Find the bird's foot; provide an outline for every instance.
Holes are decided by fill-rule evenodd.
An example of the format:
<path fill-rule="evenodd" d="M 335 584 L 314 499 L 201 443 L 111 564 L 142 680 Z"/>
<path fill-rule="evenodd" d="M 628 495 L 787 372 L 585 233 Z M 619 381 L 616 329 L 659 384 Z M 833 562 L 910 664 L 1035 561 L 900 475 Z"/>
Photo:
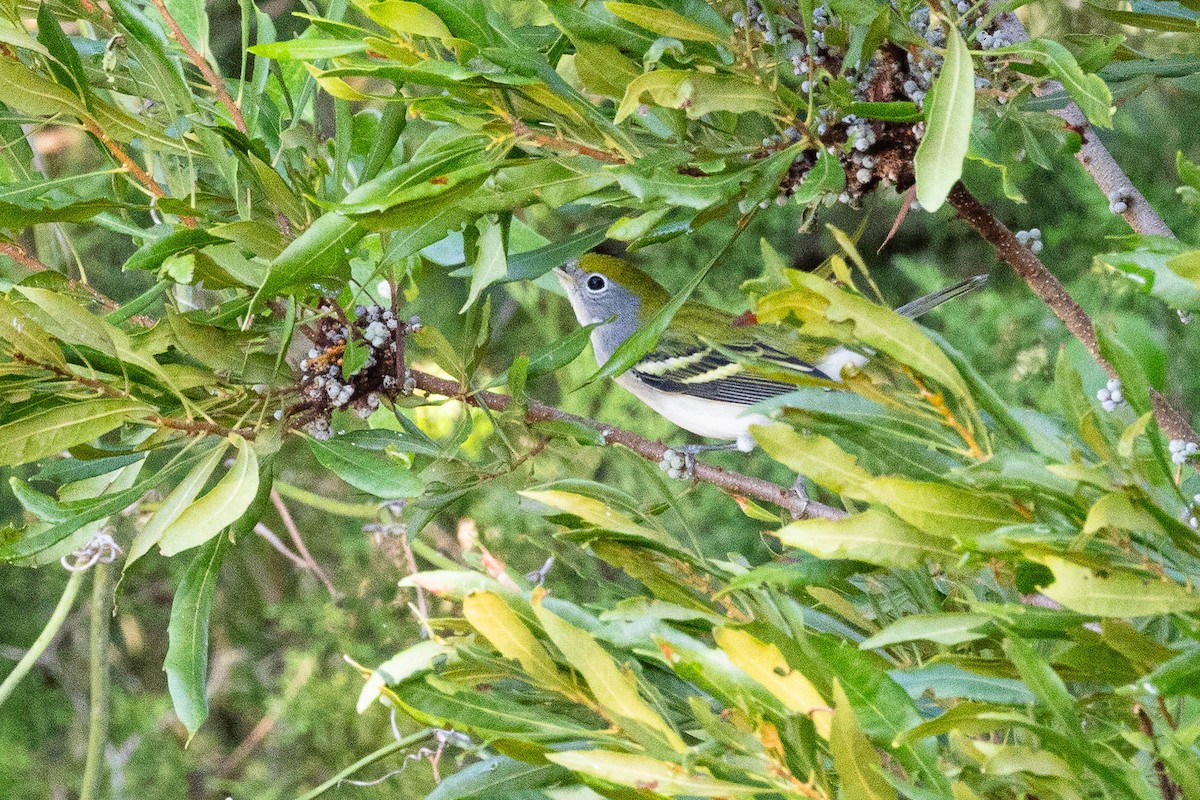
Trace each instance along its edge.
<path fill-rule="evenodd" d="M 736 443 L 717 445 L 684 445 L 669 449 L 664 452 L 659 464 L 660 468 L 672 478 L 682 480 L 691 480 L 694 476 L 697 453 L 711 451 L 737 449 Z"/>
<path fill-rule="evenodd" d="M 807 508 L 810 501 L 806 486 L 807 481 L 806 476 L 802 474 L 798 474 L 791 490 L 800 500 L 801 504 L 799 509 L 796 513 L 796 517 L 802 517 Z"/>

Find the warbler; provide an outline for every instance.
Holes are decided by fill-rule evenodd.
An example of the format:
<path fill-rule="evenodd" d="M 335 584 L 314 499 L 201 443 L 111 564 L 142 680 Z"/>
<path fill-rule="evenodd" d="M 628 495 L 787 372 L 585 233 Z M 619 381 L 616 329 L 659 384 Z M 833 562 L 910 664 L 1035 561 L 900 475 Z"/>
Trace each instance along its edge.
<path fill-rule="evenodd" d="M 794 391 L 799 383 L 831 387 L 841 380 L 843 367 L 866 364 L 868 356 L 846 347 L 813 342 L 805 343 L 778 326 L 751 324 L 705 304 L 690 301 L 680 308 L 652 352 L 614 380 L 649 407 L 677 426 L 705 438 L 724 440 L 746 453 L 755 447 L 748 428 L 769 421 L 763 414 L 747 413 L 748 406 Z M 656 281 L 623 259 L 590 253 L 554 270 L 581 325 L 599 324 L 589 334 L 597 363 L 603 365 L 620 345 L 669 301 L 671 295 Z M 897 312 L 913 318 L 980 285 L 987 276 L 977 276 L 902 306 Z M 692 446 L 690 452 L 711 448 Z"/>

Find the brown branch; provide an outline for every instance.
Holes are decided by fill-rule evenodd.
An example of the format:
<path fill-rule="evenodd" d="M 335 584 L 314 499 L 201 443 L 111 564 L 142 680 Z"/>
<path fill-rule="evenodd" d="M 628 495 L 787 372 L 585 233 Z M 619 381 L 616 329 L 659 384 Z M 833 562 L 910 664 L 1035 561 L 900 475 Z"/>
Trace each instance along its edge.
<path fill-rule="evenodd" d="M 779 506 L 799 518 L 814 518 L 837 519 L 845 516 L 845 512 L 818 502 L 806 500 L 790 490 L 765 480 L 697 462 L 694 471 L 694 478 L 715 486 L 735 496 L 751 497 Z M 525 414 L 525 422 L 538 422 L 555 420 L 571 422 L 600 431 L 606 445 L 619 444 L 651 462 L 660 462 L 668 448 L 660 442 L 655 442 L 627 431 L 534 402 L 528 402 Z M 427 393 L 454 398 L 464 402 L 502 412 L 513 402 L 511 397 L 484 391 L 471 393 L 460 383 L 413 370 L 411 374 L 418 388 Z"/>
<path fill-rule="evenodd" d="M 0 242 L 0 255 L 6 255 L 19 265 L 32 272 L 55 271 L 49 266 L 32 256 L 18 244 L 10 242 Z M 116 310 L 120 307 L 118 303 L 105 295 L 85 280 L 79 280 L 68 278 L 68 286 L 73 289 L 82 289 L 92 296 L 94 300 L 110 311 Z M 156 324 L 154 320 L 143 315 L 132 315 L 128 320 L 144 327 L 152 327 Z"/>
<path fill-rule="evenodd" d="M 1010 229 L 997 219 L 960 181 L 950 192 L 949 203 L 968 224 L 993 246 L 999 258 L 1011 267 L 1049 307 L 1111 377 L 1118 377 L 1113 367 L 1101 355 L 1093 323 L 1085 311 L 1069 294 L 1061 282 L 1031 250 L 1020 243 Z M 1200 442 L 1200 437 L 1182 414 L 1172 407 L 1160 393 L 1151 388 L 1150 393 L 1159 427 L 1172 438 Z"/>
<path fill-rule="evenodd" d="M 336 588 L 328 576 L 311 555 L 289 510 L 278 491 L 272 488 L 270 497 L 300 556 L 307 566 L 322 583 L 336 601 L 340 599 L 342 595 Z"/>
<path fill-rule="evenodd" d="M 1173 233 L 1147 200 L 1136 188 L 1131 180 L 1099 138 L 1095 129 L 1091 127 L 1078 105 L 1068 101 L 1064 107 L 1049 112 L 1065 121 L 1067 127 L 1079 133 L 1083 141 L 1075 157 L 1110 201 L 1119 199 L 1126 204 L 1126 210 L 1121 215 L 1135 232 L 1175 238 Z M 1024 27 L 1015 14 L 1007 13 L 997 17 L 1000 32 L 1009 42 L 1018 43 L 1027 41 L 1029 37 Z M 1045 81 L 1033 91 L 1040 96 L 1066 93 L 1063 87 L 1058 81 Z"/>
<path fill-rule="evenodd" d="M 1178 787 L 1171 779 L 1159 754 L 1152 721 L 1145 709 L 1139 704 L 1135 704 L 1133 711 L 1138 720 L 1140 730 L 1150 741 L 1154 754 L 1153 766 L 1161 795 L 1164 800 L 1179 800 Z"/>
<path fill-rule="evenodd" d="M 151 0 L 151 1 L 170 29 L 172 36 L 199 71 L 222 104 L 226 107 L 235 126 L 240 132 L 247 133 L 247 128 L 240 109 L 229 94 L 221 77 L 217 75 L 208 62 L 193 46 L 167 8 L 163 0 Z"/>
<path fill-rule="evenodd" d="M 593 147 L 570 141 L 558 136 L 551 136 L 533 131 L 523 121 L 511 119 L 513 134 L 518 138 L 528 138 L 532 144 L 540 148 L 556 150 L 568 150 L 608 164 L 621 165 L 628 163 L 625 158 Z"/>
<path fill-rule="evenodd" d="M 167 195 L 160 185 L 139 165 L 94 121 L 90 119 L 83 119 L 83 124 L 86 130 L 98 139 L 113 156 L 156 201 L 165 198 Z M 189 228 L 197 228 L 196 218 L 190 216 L 181 216 L 180 221 Z"/>

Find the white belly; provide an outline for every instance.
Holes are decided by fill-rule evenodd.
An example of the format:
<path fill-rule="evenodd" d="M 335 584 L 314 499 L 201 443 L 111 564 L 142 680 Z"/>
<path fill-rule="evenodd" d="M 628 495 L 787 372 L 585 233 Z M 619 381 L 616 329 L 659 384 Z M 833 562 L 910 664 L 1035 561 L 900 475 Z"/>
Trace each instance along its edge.
<path fill-rule="evenodd" d="M 683 429 L 706 438 L 736 441 L 738 449 L 747 452 L 753 449 L 754 443 L 748 431 L 749 426 L 769 423 L 770 419 L 760 414 L 745 414 L 747 407 L 743 405 L 665 392 L 648 386 L 629 373 L 625 373 L 615 379 L 617 383 L 633 394 L 657 413 Z"/>

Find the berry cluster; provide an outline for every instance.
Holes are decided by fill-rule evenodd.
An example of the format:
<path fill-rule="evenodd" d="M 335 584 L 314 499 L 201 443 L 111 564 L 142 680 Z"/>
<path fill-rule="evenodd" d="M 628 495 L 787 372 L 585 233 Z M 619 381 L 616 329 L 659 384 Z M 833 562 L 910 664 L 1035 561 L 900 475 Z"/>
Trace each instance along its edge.
<path fill-rule="evenodd" d="M 946 33 L 940 20 L 931 18 L 928 7 L 919 8 L 909 16 L 910 26 L 929 46 L 903 48 L 887 43 L 862 67 L 846 63 L 846 35 L 843 22 L 825 2 L 815 6 L 807 32 L 799 20 L 779 17 L 769 18 L 753 1 L 748 4 L 749 14 L 734 14 L 734 24 L 760 36 L 765 44 L 776 42 L 775 48 L 789 64 L 799 92 L 812 100 L 816 114 L 809 120 L 804 112 L 782 133 L 764 138 L 762 157 L 800 140 L 813 141 L 838 158 L 846 174 L 845 187 L 838 193 L 827 193 L 816 201 L 828 207 L 838 203 L 854 205 L 863 194 L 878 185 L 893 185 L 903 191 L 913 183 L 912 160 L 925 127 L 923 122 L 887 122 L 849 113 L 848 104 L 911 101 L 921 107 L 943 61 L 935 51 L 946 45 Z M 986 12 L 986 4 L 959 0 L 956 23 L 964 37 L 975 40 L 983 49 L 997 49 L 1010 44 Z M 816 162 L 816 150 L 806 149 L 796 160 L 782 182 L 776 202 L 781 204 L 794 194 Z M 976 78 L 976 89 L 988 89 L 996 75 Z M 995 92 L 1002 103 L 1003 92 Z"/>
<path fill-rule="evenodd" d="M 1172 462 L 1177 465 L 1182 465 L 1186 463 L 1200 451 L 1200 444 L 1182 439 L 1171 439 L 1168 446 Z"/>
<path fill-rule="evenodd" d="M 659 464 L 660 469 L 673 479 L 682 480 L 689 479 L 694 467 L 686 454 L 669 449 L 664 452 Z"/>
<path fill-rule="evenodd" d="M 415 385 L 407 370 L 402 384 L 396 377 L 395 343 L 397 332 L 404 334 L 420 327 L 416 318 L 402 324 L 389 309 L 375 305 L 356 305 L 353 320 L 348 320 L 338 307 L 327 301 L 322 304 L 322 311 L 328 311 L 305 329 L 312 343 L 306 359 L 300 362 L 300 381 L 307 431 L 316 438 L 325 439 L 331 436 L 330 417 L 334 410 L 348 410 L 364 418 L 380 407 L 380 395 L 387 397 L 410 393 Z"/>
<path fill-rule="evenodd" d="M 1039 228 L 1035 228 L 1027 230 L 1016 231 L 1015 237 L 1022 245 L 1027 247 L 1032 253 L 1036 255 L 1041 253 L 1043 249 L 1042 234 Z"/>
<path fill-rule="evenodd" d="M 1120 405 L 1124 403 L 1124 398 L 1121 389 L 1121 382 L 1116 379 L 1110 379 L 1107 383 L 1105 388 L 1101 389 L 1096 392 L 1096 396 L 1105 411 L 1111 413 L 1115 411 Z"/>

